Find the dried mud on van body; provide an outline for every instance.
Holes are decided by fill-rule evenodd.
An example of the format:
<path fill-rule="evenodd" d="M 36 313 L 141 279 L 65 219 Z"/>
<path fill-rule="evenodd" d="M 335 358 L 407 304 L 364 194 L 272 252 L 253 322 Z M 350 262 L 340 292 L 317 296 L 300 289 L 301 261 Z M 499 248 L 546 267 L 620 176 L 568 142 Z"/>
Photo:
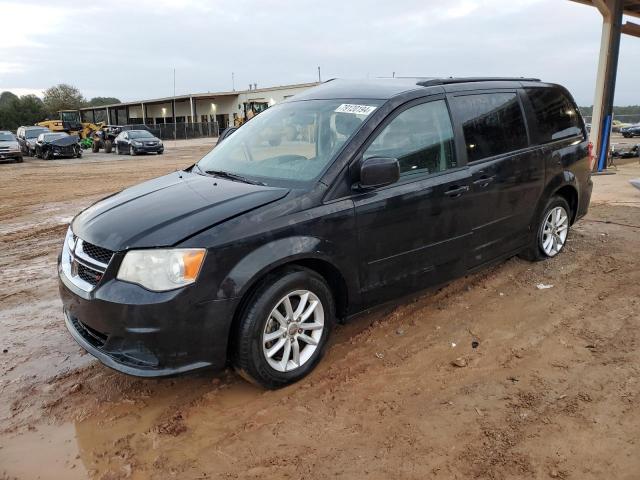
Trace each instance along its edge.
<path fill-rule="evenodd" d="M 640 176 L 638 163 L 621 166 L 617 176 L 597 177 L 590 214 L 572 229 L 566 251 L 550 261 L 532 264 L 517 258 L 455 282 L 434 293 L 420 295 L 368 312 L 337 328 L 326 357 L 309 378 L 279 391 L 262 391 L 229 372 L 205 372 L 169 379 L 143 380 L 109 371 L 78 347 L 64 329 L 56 280 L 56 257 L 69 219 L 79 210 L 103 196 L 140 181 L 189 165 L 207 150 L 205 146 L 168 150 L 165 155 L 119 160 L 39 162 L 2 166 L 0 189 L 0 478 L 190 479 L 215 478 L 581 478 L 635 478 L 640 470 L 640 213 L 640 196 L 626 180 Z"/>

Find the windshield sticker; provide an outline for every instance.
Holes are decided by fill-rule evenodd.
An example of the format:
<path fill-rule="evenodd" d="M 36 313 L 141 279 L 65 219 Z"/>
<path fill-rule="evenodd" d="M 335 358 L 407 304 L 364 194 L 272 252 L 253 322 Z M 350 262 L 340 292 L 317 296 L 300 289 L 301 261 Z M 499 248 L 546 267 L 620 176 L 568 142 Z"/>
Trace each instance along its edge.
<path fill-rule="evenodd" d="M 373 112 L 377 107 L 373 106 L 365 105 L 349 104 L 343 104 L 336 108 L 335 112 L 340 113 L 349 113 L 359 115 L 364 115 L 366 116 Z"/>

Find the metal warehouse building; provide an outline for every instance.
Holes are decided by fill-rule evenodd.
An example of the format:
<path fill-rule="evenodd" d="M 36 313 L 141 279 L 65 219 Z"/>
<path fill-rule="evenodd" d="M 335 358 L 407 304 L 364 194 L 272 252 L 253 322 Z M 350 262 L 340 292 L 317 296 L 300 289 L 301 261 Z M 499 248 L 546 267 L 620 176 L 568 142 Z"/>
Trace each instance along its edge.
<path fill-rule="evenodd" d="M 316 83 L 307 83 L 261 88 L 253 85 L 247 90 L 179 95 L 172 97 L 126 102 L 96 107 L 81 108 L 82 122 L 104 122 L 109 125 L 144 125 L 153 130 L 163 138 L 187 138 L 201 136 L 215 136 L 226 127 L 234 125 L 236 121 L 248 118 L 279 102 L 318 84 Z"/>

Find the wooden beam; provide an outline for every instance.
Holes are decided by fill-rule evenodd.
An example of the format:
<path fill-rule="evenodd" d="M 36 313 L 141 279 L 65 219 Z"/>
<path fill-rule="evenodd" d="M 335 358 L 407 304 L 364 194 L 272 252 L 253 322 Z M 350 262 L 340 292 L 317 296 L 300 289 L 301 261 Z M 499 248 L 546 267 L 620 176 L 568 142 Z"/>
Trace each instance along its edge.
<path fill-rule="evenodd" d="M 624 34 L 630 35 L 631 36 L 640 37 L 640 25 L 630 22 L 627 21 L 626 23 L 622 25 L 621 32 Z"/>

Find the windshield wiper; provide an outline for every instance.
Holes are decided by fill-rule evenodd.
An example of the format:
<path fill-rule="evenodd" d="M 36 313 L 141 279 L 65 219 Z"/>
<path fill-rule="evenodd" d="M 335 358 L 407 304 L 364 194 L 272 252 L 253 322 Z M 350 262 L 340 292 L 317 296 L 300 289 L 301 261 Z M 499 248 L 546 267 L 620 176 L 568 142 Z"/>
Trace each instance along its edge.
<path fill-rule="evenodd" d="M 234 181 L 238 181 L 250 184 L 266 186 L 266 184 L 262 182 L 252 180 L 248 178 L 241 175 L 224 171 L 216 170 L 206 170 L 205 173 L 211 175 L 232 180 Z M 197 168 L 200 170 L 200 167 Z"/>

